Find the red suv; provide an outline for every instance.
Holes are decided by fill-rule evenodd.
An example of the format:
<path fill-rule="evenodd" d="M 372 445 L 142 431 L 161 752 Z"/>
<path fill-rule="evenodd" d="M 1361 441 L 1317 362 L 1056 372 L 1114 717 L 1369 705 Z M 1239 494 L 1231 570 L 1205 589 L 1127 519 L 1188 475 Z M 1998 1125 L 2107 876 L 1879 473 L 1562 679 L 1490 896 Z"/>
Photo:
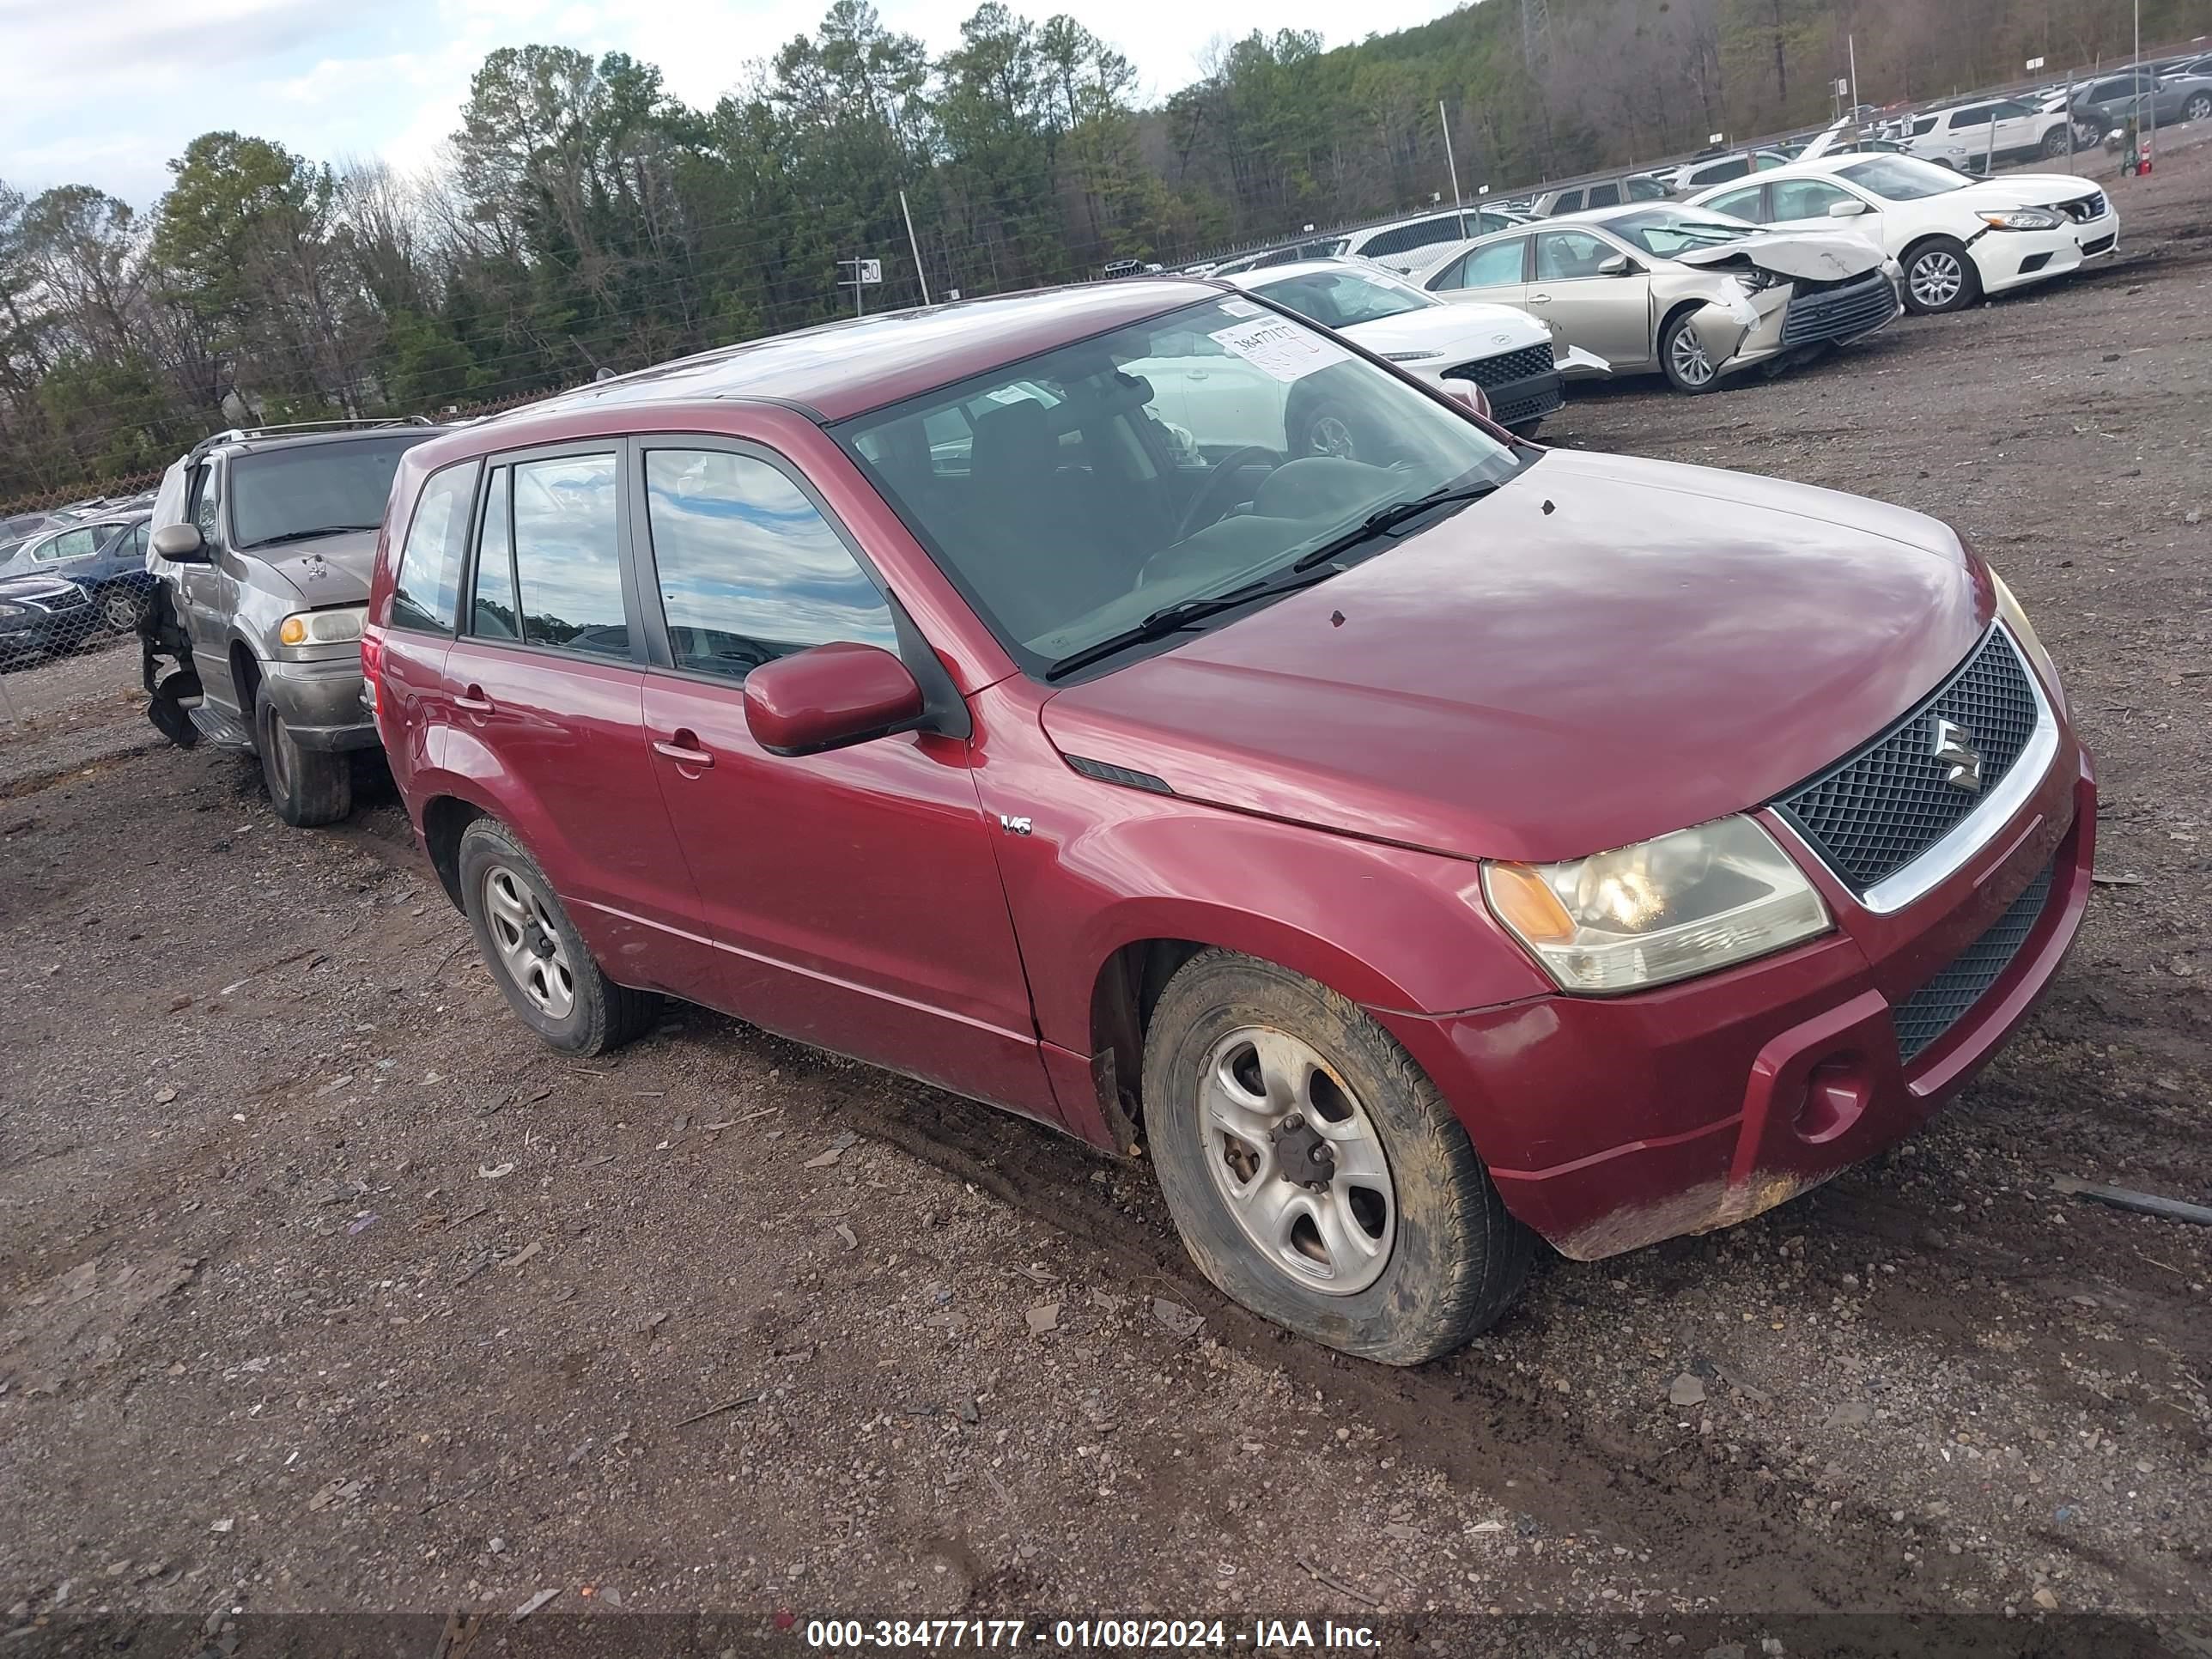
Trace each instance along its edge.
<path fill-rule="evenodd" d="M 1002 1106 L 1126 1155 L 1143 1139 L 1192 1256 L 1228 1294 L 1327 1345 L 1401 1364 L 1450 1350 L 1498 1316 L 1522 1281 L 1534 1237 L 1586 1259 L 1755 1215 L 1904 1137 L 1991 1054 L 2055 972 L 2089 890 L 2094 788 L 2049 660 L 2002 582 L 1943 524 L 1894 507 L 1755 477 L 1526 446 L 1365 352 L 1249 294 L 1162 279 L 976 302 L 760 341 L 614 380 L 410 449 L 393 490 L 362 652 L 384 744 L 425 848 L 517 1012 L 554 1046 L 593 1054 L 639 1030 L 655 994 L 682 998 Z M 1346 440 L 1300 453 L 1285 428 Z"/>

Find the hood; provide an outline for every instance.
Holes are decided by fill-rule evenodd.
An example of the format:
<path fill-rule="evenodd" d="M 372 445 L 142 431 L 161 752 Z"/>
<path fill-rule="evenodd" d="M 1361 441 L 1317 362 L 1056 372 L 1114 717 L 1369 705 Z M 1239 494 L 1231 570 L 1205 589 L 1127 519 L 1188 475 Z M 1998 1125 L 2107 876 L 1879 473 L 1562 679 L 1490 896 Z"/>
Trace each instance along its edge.
<path fill-rule="evenodd" d="M 1994 600 L 1953 532 L 1936 520 L 1879 502 L 1748 475 L 1554 449 L 1497 493 L 1338 575 L 1159 654 L 1052 696 L 1041 712 L 1047 735 L 1063 752 L 1156 775 L 1186 798 L 1449 854 L 1545 860 L 1584 855 L 1741 811 L 1781 794 L 1878 732 L 1962 661 L 1988 620 Z"/>
<path fill-rule="evenodd" d="M 1861 237 L 1847 232 L 1799 231 L 1758 234 L 1713 247 L 1692 250 L 1672 256 L 1674 263 L 1704 268 L 1747 263 L 1788 277 L 1832 282 L 1855 276 L 1880 265 L 1887 257 L 1881 250 Z"/>
<path fill-rule="evenodd" d="M 2047 206 L 2087 196 L 2103 188 L 2093 179 L 2066 174 L 2034 174 L 2022 173 L 1978 182 L 1943 198 L 1984 207 Z"/>
<path fill-rule="evenodd" d="M 1549 339 L 1549 331 L 1525 311 L 1492 303 L 1468 301 L 1425 306 L 1394 315 L 1347 325 L 1342 332 L 1377 354 L 1402 350 L 1434 350 L 1452 355 L 1462 361 L 1476 360 L 1523 349 Z"/>
<path fill-rule="evenodd" d="M 313 608 L 366 604 L 379 532 L 368 531 L 340 532 L 316 540 L 268 550 L 267 565 L 300 592 Z"/>
<path fill-rule="evenodd" d="M 0 601 L 21 601 L 40 604 L 79 590 L 76 584 L 65 579 L 35 574 L 0 576 Z"/>

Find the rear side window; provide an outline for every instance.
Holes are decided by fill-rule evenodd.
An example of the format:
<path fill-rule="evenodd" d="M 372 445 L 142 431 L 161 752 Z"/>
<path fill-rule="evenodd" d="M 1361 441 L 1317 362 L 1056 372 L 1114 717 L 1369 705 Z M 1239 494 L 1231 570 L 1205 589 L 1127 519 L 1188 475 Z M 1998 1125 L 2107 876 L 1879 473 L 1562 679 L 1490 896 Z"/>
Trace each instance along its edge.
<path fill-rule="evenodd" d="M 1755 222 L 1761 220 L 1761 185 L 1729 192 L 1703 204 L 1707 210 Z"/>
<path fill-rule="evenodd" d="M 477 464 L 471 460 L 446 468 L 432 475 L 420 494 L 402 551 L 390 613 L 392 627 L 452 633 Z"/>
<path fill-rule="evenodd" d="M 1583 205 L 1583 192 L 1579 190 L 1562 191 L 1555 201 L 1553 210 L 1553 215 L 1563 214 L 1580 210 Z"/>
<path fill-rule="evenodd" d="M 896 632 L 890 605 L 819 511 L 786 474 L 762 459 L 725 451 L 649 451 L 645 466 L 653 563 L 676 667 L 742 680 L 752 666 L 830 641 L 871 644 L 896 653 Z"/>
<path fill-rule="evenodd" d="M 1516 238 L 1478 248 L 1468 254 L 1452 286 L 1457 288 L 1478 288 L 1522 283 L 1527 239 Z"/>
<path fill-rule="evenodd" d="M 1592 209 L 1620 204 L 1621 199 L 1620 185 L 1609 183 L 1593 186 L 1589 189 L 1587 205 Z"/>
<path fill-rule="evenodd" d="M 620 571 L 617 458 L 611 453 L 521 462 L 514 466 L 511 512 L 522 637 L 528 643 L 627 660 L 631 654 Z"/>

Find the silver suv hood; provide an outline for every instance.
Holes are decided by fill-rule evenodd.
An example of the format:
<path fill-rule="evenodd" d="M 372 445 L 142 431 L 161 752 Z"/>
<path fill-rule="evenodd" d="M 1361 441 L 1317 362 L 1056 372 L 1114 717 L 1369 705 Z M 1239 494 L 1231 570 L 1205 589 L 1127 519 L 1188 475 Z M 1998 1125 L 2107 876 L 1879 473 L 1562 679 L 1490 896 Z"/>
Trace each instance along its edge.
<path fill-rule="evenodd" d="M 378 537 L 376 531 L 340 532 L 310 542 L 298 543 L 250 556 L 261 557 L 270 569 L 296 589 L 311 608 L 366 604 Z"/>

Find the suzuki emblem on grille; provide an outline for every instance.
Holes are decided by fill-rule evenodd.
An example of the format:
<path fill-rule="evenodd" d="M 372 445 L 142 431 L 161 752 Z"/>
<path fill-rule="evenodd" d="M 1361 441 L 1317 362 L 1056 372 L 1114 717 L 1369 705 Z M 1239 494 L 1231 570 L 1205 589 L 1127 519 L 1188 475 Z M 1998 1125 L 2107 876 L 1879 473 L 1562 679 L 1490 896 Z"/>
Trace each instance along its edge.
<path fill-rule="evenodd" d="M 1978 792 L 1982 786 L 1983 758 L 1966 728 L 1949 720 L 1938 719 L 1934 724 L 1930 750 L 1932 757 L 1945 767 L 1945 781 L 1950 787 L 1969 793 Z"/>

